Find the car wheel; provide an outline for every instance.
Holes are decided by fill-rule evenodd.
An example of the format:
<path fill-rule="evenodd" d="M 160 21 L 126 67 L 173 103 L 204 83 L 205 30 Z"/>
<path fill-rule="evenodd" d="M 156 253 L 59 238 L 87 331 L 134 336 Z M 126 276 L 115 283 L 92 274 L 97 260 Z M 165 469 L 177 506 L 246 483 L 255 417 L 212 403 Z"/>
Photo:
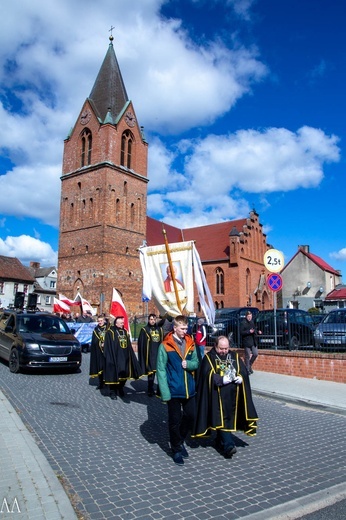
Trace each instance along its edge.
<path fill-rule="evenodd" d="M 11 373 L 19 373 L 20 369 L 19 357 L 18 350 L 15 348 L 14 347 L 11 351 L 9 361 L 9 369 Z"/>
<path fill-rule="evenodd" d="M 300 345 L 299 338 L 296 336 L 292 336 L 290 340 L 289 349 L 290 350 L 296 350 L 298 349 Z"/>

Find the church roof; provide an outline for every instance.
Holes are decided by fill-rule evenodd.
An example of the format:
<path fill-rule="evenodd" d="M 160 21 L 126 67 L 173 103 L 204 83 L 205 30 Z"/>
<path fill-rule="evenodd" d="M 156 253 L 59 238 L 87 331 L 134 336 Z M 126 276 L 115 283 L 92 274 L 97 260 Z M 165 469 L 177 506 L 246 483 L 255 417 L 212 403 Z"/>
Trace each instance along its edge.
<path fill-rule="evenodd" d="M 111 115 L 114 122 L 129 100 L 117 60 L 111 39 L 108 50 L 100 69 L 91 92 L 89 98 L 98 118 L 103 122 Z"/>
<path fill-rule="evenodd" d="M 180 229 L 161 222 L 150 217 L 147 217 L 147 246 L 159 245 L 164 243 L 164 239 L 162 231 L 163 226 L 166 231 L 167 239 L 169 243 L 194 240 L 202 262 L 211 261 L 220 261 L 229 259 L 229 236 L 234 227 L 239 233 L 243 230 L 243 226 L 247 224 L 247 219 L 242 219 L 197 227 L 192 228 Z"/>

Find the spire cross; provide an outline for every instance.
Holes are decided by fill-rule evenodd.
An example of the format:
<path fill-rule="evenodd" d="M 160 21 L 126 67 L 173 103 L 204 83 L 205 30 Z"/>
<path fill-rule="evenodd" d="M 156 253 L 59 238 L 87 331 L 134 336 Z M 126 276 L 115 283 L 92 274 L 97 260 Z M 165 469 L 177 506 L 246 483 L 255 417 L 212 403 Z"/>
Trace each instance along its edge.
<path fill-rule="evenodd" d="M 111 27 L 109 31 L 110 33 L 111 31 L 111 38 L 113 36 L 112 33 L 112 31 L 116 28 L 111 25 Z"/>

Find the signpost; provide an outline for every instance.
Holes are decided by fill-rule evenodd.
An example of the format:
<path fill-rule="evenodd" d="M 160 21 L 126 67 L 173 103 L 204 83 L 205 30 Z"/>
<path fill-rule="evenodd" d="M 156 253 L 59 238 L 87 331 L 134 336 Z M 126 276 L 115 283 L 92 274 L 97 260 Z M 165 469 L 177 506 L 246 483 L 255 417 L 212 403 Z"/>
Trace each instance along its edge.
<path fill-rule="evenodd" d="M 269 249 L 264 255 L 264 265 L 267 270 L 271 273 L 267 278 L 267 287 L 274 292 L 274 334 L 275 348 L 277 348 L 277 323 L 276 319 L 277 299 L 277 291 L 282 289 L 283 282 L 282 277 L 278 273 L 283 269 L 284 265 L 284 257 L 282 252 L 275 249 Z"/>

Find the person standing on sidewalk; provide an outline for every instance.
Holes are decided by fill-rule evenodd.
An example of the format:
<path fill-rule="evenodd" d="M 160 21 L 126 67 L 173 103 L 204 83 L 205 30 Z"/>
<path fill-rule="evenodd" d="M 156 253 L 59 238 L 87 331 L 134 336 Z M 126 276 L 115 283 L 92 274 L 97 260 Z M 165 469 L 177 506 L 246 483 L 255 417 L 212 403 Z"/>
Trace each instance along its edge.
<path fill-rule="evenodd" d="M 256 436 L 258 416 L 252 400 L 251 390 L 248 373 L 242 360 L 237 353 L 231 351 L 228 338 L 224 336 L 219 336 L 216 344 L 204 357 L 200 367 L 197 385 L 196 412 L 196 419 L 193 433 L 193 437 L 198 438 L 209 435 L 213 431 L 217 431 L 216 446 L 226 459 L 230 459 L 237 451 L 232 432 L 239 430 L 243 431 L 250 436 Z"/>
<path fill-rule="evenodd" d="M 262 334 L 261 330 L 257 330 L 253 321 L 252 316 L 252 312 L 248 310 L 245 318 L 242 322 L 240 326 L 240 333 L 242 341 L 242 345 L 244 349 L 245 365 L 247 369 L 249 374 L 253 373 L 252 367 L 258 356 L 257 338 L 257 334 Z"/>
<path fill-rule="evenodd" d="M 168 423 L 170 443 L 174 462 L 178 465 L 183 465 L 185 460 L 189 456 L 184 443 L 188 433 L 193 427 L 195 416 L 195 399 L 196 391 L 194 373 L 197 369 L 199 364 L 195 344 L 192 337 L 187 333 L 188 327 L 188 319 L 181 315 L 174 318 L 173 323 L 173 330 L 166 335 L 159 348 L 157 363 L 157 377 L 162 401 L 167 402 L 168 412 Z"/>
<path fill-rule="evenodd" d="M 157 319 L 155 314 L 149 314 L 147 325 L 141 329 L 138 339 L 138 359 L 144 375 L 147 375 L 148 383 L 148 396 L 151 397 L 154 395 L 154 382 L 156 371 L 158 349 L 163 339 L 163 331 L 161 327 L 157 326 Z"/>

